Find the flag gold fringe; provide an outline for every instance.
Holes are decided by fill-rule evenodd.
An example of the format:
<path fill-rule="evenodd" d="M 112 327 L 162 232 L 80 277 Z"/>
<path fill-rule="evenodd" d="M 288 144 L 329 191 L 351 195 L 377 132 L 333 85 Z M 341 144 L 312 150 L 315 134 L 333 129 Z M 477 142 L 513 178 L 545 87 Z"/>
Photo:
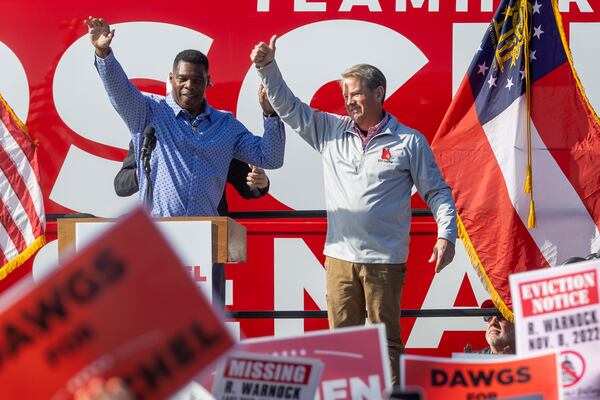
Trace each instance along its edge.
<path fill-rule="evenodd" d="M 25 125 L 19 118 L 15 113 L 13 109 L 9 106 L 5 99 L 0 95 L 0 102 L 7 110 L 11 116 L 16 122 L 22 130 L 23 129 L 26 133 L 27 131 L 28 133 L 27 128 Z"/>
<path fill-rule="evenodd" d="M 508 321 L 512 322 L 514 321 L 514 317 L 513 313 L 502 299 L 490 280 L 476 251 L 464 226 L 460 217 L 457 212 L 457 220 L 458 234 L 469 258 L 486 290 L 489 294 L 491 299 L 496 307 Z"/>
<path fill-rule="evenodd" d="M 0 93 L 0 103 L 8 112 L 10 116 L 22 130 L 27 138 L 37 147 L 39 146 L 39 141 L 31 136 L 26 125 L 19 118 L 14 111 L 8 104 Z"/>
<path fill-rule="evenodd" d="M 0 268 L 0 280 L 5 279 L 8 275 L 19 267 L 23 264 L 38 250 L 46 244 L 45 234 L 36 239 L 22 252 L 16 257 Z"/>
<path fill-rule="evenodd" d="M 501 298 L 491 282 L 475 249 L 460 217 L 457 212 L 458 234 L 469 257 L 470 261 L 476 270 L 481 281 L 495 305 L 505 318 L 513 323 L 514 317 L 512 312 Z M 558 8 L 558 0 L 551 0 L 552 6 L 565 52 L 567 56 L 572 72 L 581 95 L 596 123 L 600 125 L 600 118 L 592 106 L 586 94 L 579 77 L 575 70 L 572 56 L 565 33 L 560 12 Z M 526 193 L 532 193 L 533 189 L 531 161 L 531 147 L 530 120 L 528 122 L 528 163 L 525 181 L 524 189 Z M 526 84 L 527 98 L 528 102 L 527 107 L 528 119 L 530 119 L 530 88 L 528 50 L 529 46 L 526 40 L 527 50 L 524 55 L 526 58 Z M 533 196 L 531 196 L 528 223 L 529 228 L 535 227 L 537 223 Z"/>
<path fill-rule="evenodd" d="M 4 265 L 0 269 L 0 280 L 4 279 L 12 272 L 24 263 L 37 251 L 46 244 L 46 240 L 45 235 L 42 235 L 37 238 L 22 252 L 16 257 Z M 39 145 L 38 141 L 33 139 L 30 135 L 26 126 L 19 118 L 8 104 L 4 98 L 0 94 L 0 105 L 6 109 L 11 117 L 22 130 L 26 136 L 35 146 Z"/>

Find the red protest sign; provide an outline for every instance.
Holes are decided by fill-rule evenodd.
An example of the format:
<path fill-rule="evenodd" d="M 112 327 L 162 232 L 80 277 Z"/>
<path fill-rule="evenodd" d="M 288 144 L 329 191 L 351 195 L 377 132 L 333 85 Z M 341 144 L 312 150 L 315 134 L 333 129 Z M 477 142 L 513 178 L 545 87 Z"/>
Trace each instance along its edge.
<path fill-rule="evenodd" d="M 515 320 L 515 329 L 517 354 L 536 354 L 541 351 L 555 350 L 560 352 L 559 358 L 564 399 L 598 398 L 600 393 L 600 364 L 596 361 L 600 350 L 600 320 L 599 287 L 600 265 L 597 259 L 584 262 L 571 264 L 558 268 L 548 268 L 511 275 L 510 282 Z"/>
<path fill-rule="evenodd" d="M 319 398 L 323 400 L 345 398 L 380 398 L 382 391 L 390 389 L 390 374 L 384 325 L 344 328 L 333 330 L 311 332 L 298 337 L 254 339 L 243 341 L 238 350 L 249 353 L 263 353 L 281 356 L 302 357 L 317 359 L 323 362 L 324 366 L 318 390 Z"/>
<path fill-rule="evenodd" d="M 481 360 L 467 359 L 454 359 L 408 355 L 401 356 L 401 388 L 410 388 L 415 387 L 422 390 L 424 399 L 469 399 L 503 398 L 527 395 L 542 395 L 545 400 L 557 400 L 561 398 L 560 380 L 557 356 L 555 353 L 523 357 L 513 357 Z"/>
<path fill-rule="evenodd" d="M 15 399 L 66 399 L 92 376 L 118 376 L 124 378 L 137 398 L 164 399 L 234 345 L 234 341 L 221 320 L 182 268 L 180 262 L 144 211 L 138 209 L 80 253 L 73 259 L 10 306 L 0 310 L 0 398 Z"/>

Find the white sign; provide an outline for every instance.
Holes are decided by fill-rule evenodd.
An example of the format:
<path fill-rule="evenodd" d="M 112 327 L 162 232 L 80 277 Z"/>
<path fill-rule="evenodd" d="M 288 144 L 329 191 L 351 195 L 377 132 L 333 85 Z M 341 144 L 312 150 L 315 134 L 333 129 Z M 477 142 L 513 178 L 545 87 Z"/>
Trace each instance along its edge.
<path fill-rule="evenodd" d="M 558 350 L 565 399 L 600 399 L 600 364 L 598 358 L 600 351 L 600 323 L 599 284 L 600 262 L 596 260 L 517 274 L 509 276 L 515 321 L 517 354 L 528 354 L 553 349 Z"/>
<path fill-rule="evenodd" d="M 212 395 L 217 399 L 226 400 L 259 399 L 290 399 L 313 400 L 323 369 L 323 364 L 318 360 L 305 358 L 280 357 L 263 354 L 235 352 L 227 356 L 217 371 Z"/>
<path fill-rule="evenodd" d="M 157 225 L 182 262 L 183 266 L 189 273 L 191 277 L 212 303 L 212 246 L 211 221 L 157 221 Z M 75 225 L 76 240 L 75 247 L 76 252 L 82 248 L 110 226 L 114 222 L 80 222 Z M 153 274 L 150 268 L 147 273 Z"/>

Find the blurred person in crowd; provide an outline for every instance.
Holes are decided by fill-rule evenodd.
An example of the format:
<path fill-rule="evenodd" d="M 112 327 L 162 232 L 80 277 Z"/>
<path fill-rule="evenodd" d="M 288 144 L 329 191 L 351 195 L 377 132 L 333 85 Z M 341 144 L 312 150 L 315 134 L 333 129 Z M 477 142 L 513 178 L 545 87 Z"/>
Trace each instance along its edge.
<path fill-rule="evenodd" d="M 586 258 L 580 257 L 576 256 L 578 257 L 572 257 L 566 260 L 561 264 L 559 265 L 564 265 L 581 262 L 586 261 Z"/>
<path fill-rule="evenodd" d="M 133 400 L 135 399 L 128 390 L 122 379 L 116 378 L 113 377 L 107 380 L 100 378 L 94 378 L 89 381 L 87 385 L 76 392 L 74 396 L 74 400 Z"/>
<path fill-rule="evenodd" d="M 599 252 L 595 252 L 590 254 L 585 257 L 580 257 L 578 256 L 572 257 L 566 260 L 561 264 L 559 265 L 566 265 L 574 263 L 582 262 L 587 261 L 598 259 L 600 259 L 600 250 Z"/>

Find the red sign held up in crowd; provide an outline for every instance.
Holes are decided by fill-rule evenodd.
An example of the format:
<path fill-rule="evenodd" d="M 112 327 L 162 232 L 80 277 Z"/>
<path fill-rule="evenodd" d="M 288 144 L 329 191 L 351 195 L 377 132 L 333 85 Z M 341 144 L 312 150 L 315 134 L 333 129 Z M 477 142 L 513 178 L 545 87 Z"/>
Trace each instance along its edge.
<path fill-rule="evenodd" d="M 317 390 L 317 399 L 330 400 L 345 398 L 380 399 L 383 392 L 391 390 L 390 371 L 385 336 L 385 327 L 381 324 L 365 326 L 341 328 L 333 330 L 311 332 L 303 335 L 294 337 L 249 339 L 241 342 L 238 349 L 247 353 L 257 353 L 288 357 L 299 357 L 320 360 L 324 366 L 320 381 Z M 208 389 L 214 385 L 210 376 L 206 376 L 201 382 Z"/>
<path fill-rule="evenodd" d="M 422 391 L 424 399 L 460 399 L 469 400 L 474 399 L 511 398 L 515 396 L 539 396 L 546 400 L 556 400 L 561 399 L 559 368 L 556 353 L 547 353 L 543 355 L 478 360 L 480 359 L 453 359 L 408 355 L 403 356 L 401 360 L 401 388 L 417 388 Z"/>
<path fill-rule="evenodd" d="M 80 253 L 39 285 L 27 288 L 26 293 L 11 304 L 0 304 L 0 399 L 67 399 L 93 376 L 124 378 L 134 396 L 146 399 L 164 399 L 231 348 L 234 342 L 222 321 L 183 269 L 179 260 L 144 211 L 138 209 Z M 31 384 L 31 377 L 35 375 L 35 384 Z"/>
<path fill-rule="evenodd" d="M 552 350 L 557 351 L 560 364 L 564 399 L 581 399 L 598 398 L 600 394 L 600 367 L 597 361 L 597 357 L 600 351 L 600 284 L 599 280 L 600 264 L 596 259 L 555 268 L 545 269 L 510 275 L 510 283 L 514 307 L 517 354 L 535 354 Z"/>

